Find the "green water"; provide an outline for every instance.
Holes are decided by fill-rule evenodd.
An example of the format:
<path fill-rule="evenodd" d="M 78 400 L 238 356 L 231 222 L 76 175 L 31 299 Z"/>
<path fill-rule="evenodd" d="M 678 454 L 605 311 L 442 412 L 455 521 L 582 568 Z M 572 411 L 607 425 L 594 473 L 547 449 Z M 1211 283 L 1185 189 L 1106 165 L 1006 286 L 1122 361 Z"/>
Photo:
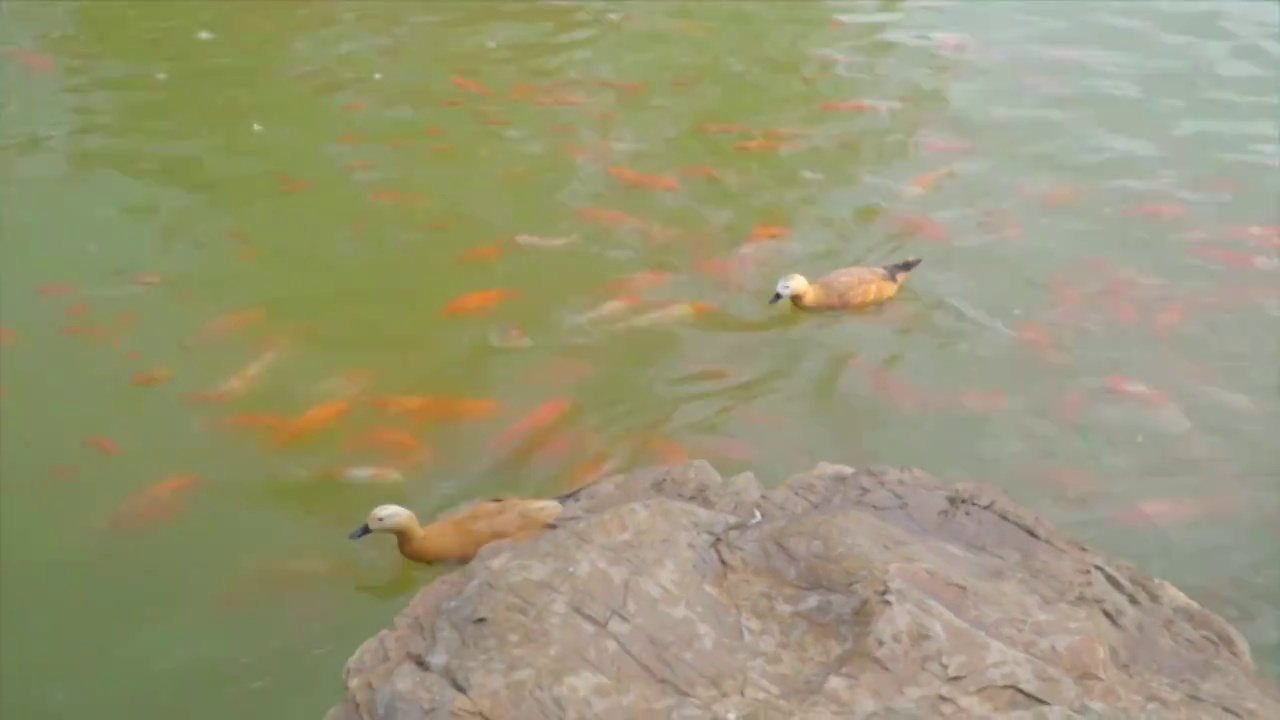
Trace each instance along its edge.
<path fill-rule="evenodd" d="M 345 535 L 375 503 L 399 502 L 429 514 L 477 495 L 560 491 L 580 464 L 603 453 L 623 469 L 661 461 L 654 437 L 710 459 L 725 473 L 751 469 L 771 484 L 820 460 L 919 465 L 949 480 L 994 482 L 1081 538 L 1167 577 L 1242 628 L 1267 674 L 1280 675 L 1280 340 L 1280 252 L 1265 227 L 1280 222 L 1277 7 L 1270 3 L 752 3 L 682 4 L 10 2 L 0 4 L 4 183 L 0 219 L 0 320 L 13 341 L 0 349 L 0 684 L 4 717 L 317 717 L 341 695 L 340 667 L 357 644 L 386 624 L 431 572 L 403 567 L 382 537 L 351 544 Z M 326 381 L 355 368 L 377 373 L 369 394 L 456 394 L 499 401 L 502 415 L 417 428 L 436 456 L 398 487 L 298 481 L 305 470 L 354 461 L 340 452 L 344 433 L 388 422 L 362 406 L 313 443 L 281 450 L 214 426 L 233 412 L 294 414 L 328 398 Z M 780 274 L 907 257 L 926 258 L 892 305 L 867 316 L 801 317 L 765 302 Z M 672 273 L 669 283 L 636 294 L 649 304 L 695 300 L 716 306 L 696 319 L 631 329 L 571 321 L 610 297 L 609 281 L 644 270 Z M 130 532 L 109 523 L 129 495 L 175 473 L 198 478 L 171 513 Z M 277 335 L 292 338 L 291 350 L 240 400 L 199 406 L 186 397 L 221 382 Z M 563 424 L 519 453 L 493 452 L 490 439 L 542 400 L 572 398 Z M 265 309 L 265 322 L 192 349 L 185 344 L 208 319 L 244 307 Z M 752 244 L 750 263 L 731 277 L 705 271 L 705 260 L 734 254 L 757 224 L 789 226 L 788 238 Z M 519 293 L 479 317 L 439 317 L 449 298 L 486 287 Z M 777 151 L 734 150 L 748 135 L 707 134 L 705 123 L 796 130 Z M 606 166 L 680 177 L 673 193 L 625 186 Z M 116 323 L 125 312 L 137 319 L 115 346 L 62 328 Z M 1107 389 L 1107 375 L 1131 376 L 1166 395 L 1151 404 Z M 583 220 L 578 209 L 608 207 L 642 219 L 643 230 Z M 896 102 L 881 112 L 824 112 L 819 103 L 857 98 Z M 915 197 L 902 192 L 909 179 L 952 164 L 956 173 Z M 516 326 L 533 341 L 524 349 L 493 347 L 490 335 Z M 138 388 L 131 374 L 162 365 L 175 371 L 168 384 Z M 1057 346 L 1051 359 L 1018 333 L 1036 322 Z M 518 83 L 538 84 L 540 96 L 581 101 L 541 104 L 510 96 Z M 894 220 L 903 213 L 927 217 L 947 231 L 944 239 Z M 561 248 L 510 243 L 516 234 L 577 238 Z M 1127 512 L 1136 502 L 1167 499 L 1183 515 Z M 459 259 L 466 250 L 500 242 L 505 252 L 493 261 Z M 88 435 L 110 436 L 121 452 L 109 457 L 85 445 Z M 486 97 L 452 85 L 455 73 L 492 89 Z M 75 297 L 37 293 L 51 282 L 77 287 Z M 678 173 L 692 165 L 713 168 L 724 181 Z M 158 273 L 159 285 L 135 286 L 136 273 Z"/>

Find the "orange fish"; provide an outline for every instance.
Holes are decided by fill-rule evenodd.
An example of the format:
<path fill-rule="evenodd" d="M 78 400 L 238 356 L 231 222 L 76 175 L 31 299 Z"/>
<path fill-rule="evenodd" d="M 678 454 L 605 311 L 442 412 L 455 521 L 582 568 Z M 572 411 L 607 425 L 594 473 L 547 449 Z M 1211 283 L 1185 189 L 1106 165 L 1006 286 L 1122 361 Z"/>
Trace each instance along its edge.
<path fill-rule="evenodd" d="M 823 102 L 819 106 L 820 110 L 831 112 L 848 112 L 881 111 L 895 108 L 901 105 L 895 101 L 868 99 L 846 99 L 848 100 Z"/>
<path fill-rule="evenodd" d="M 509 426 L 491 441 L 491 448 L 498 450 L 506 449 L 518 443 L 530 434 L 546 429 L 562 418 L 572 409 L 574 404 L 572 400 L 562 397 L 548 400 L 543 402 Z"/>
<path fill-rule="evenodd" d="M 603 224 L 620 225 L 637 225 L 644 224 L 641 220 L 621 211 L 607 208 L 594 207 L 580 208 L 575 212 L 581 219 Z"/>
<path fill-rule="evenodd" d="M 908 194 L 917 195 L 925 193 L 933 189 L 936 184 L 942 180 L 955 174 L 955 170 L 954 166 L 946 166 L 923 174 L 918 176 L 911 181 L 907 190 Z"/>
<path fill-rule="evenodd" d="M 244 329 L 265 319 L 266 315 L 265 310 L 261 308 L 254 308 L 229 312 L 212 319 L 199 330 L 190 342 L 196 344 L 229 334 Z"/>
<path fill-rule="evenodd" d="M 779 140 L 760 137 L 749 140 L 739 141 L 732 146 L 734 149 L 742 151 L 772 151 L 781 149 L 786 145 Z"/>
<path fill-rule="evenodd" d="M 203 391 L 194 393 L 189 397 L 194 400 L 219 400 L 237 396 L 244 393 L 271 365 L 275 363 L 284 351 L 284 344 L 277 344 L 239 370 L 212 391 Z"/>
<path fill-rule="evenodd" d="M 491 90 L 482 84 L 455 74 L 450 77 L 450 80 L 455 87 L 475 94 L 484 95 L 491 94 Z"/>
<path fill-rule="evenodd" d="M 465 418 L 482 418 L 491 416 L 500 412 L 500 406 L 495 400 L 445 396 L 423 396 L 402 395 L 370 398 L 369 404 L 387 413 L 413 416 L 421 420 L 431 420 Z"/>
<path fill-rule="evenodd" d="M 464 252 L 461 256 L 461 260 L 489 261 L 498 259 L 504 251 L 503 247 L 497 243 L 483 246 L 472 248 Z"/>
<path fill-rule="evenodd" d="M 714 310 L 715 305 L 705 302 L 694 301 L 690 302 L 681 302 L 669 304 L 647 313 L 617 324 L 616 327 L 621 328 L 645 327 L 667 322 L 672 322 L 700 316 Z"/>
<path fill-rule="evenodd" d="M 112 515 L 109 524 L 111 529 L 121 531 L 137 530 L 166 520 L 183 508 L 181 493 L 193 487 L 197 481 L 196 477 L 191 475 L 175 475 L 166 478 L 129 497 Z"/>
<path fill-rule="evenodd" d="M 671 191 L 678 190 L 680 186 L 678 180 L 672 176 L 641 173 L 622 166 L 611 166 L 606 170 L 610 176 L 629 186 L 662 191 Z"/>
<path fill-rule="evenodd" d="M 0 326 L 0 346 L 5 346 L 15 344 L 17 337 L 14 330 L 5 326 Z"/>
<path fill-rule="evenodd" d="M 705 133 L 712 134 L 735 134 L 751 132 L 750 128 L 746 126 L 738 124 L 727 124 L 705 123 L 700 126 L 700 130 Z"/>
<path fill-rule="evenodd" d="M 290 420 L 275 430 L 275 438 L 278 443 L 285 444 L 304 436 L 324 430 L 334 425 L 350 411 L 350 400 L 340 399 L 322 403 L 311 407 L 299 416 Z"/>
<path fill-rule="evenodd" d="M 948 234 L 945 228 L 936 222 L 925 216 L 912 214 L 897 214 L 891 218 L 892 223 L 902 230 L 911 234 L 921 236 L 932 240 L 943 241 L 947 239 Z"/>
<path fill-rule="evenodd" d="M 601 453 L 575 466 L 572 471 L 568 491 L 572 491 L 590 484 L 618 470 L 622 464 L 618 458 Z"/>
<path fill-rule="evenodd" d="M 637 299 L 633 296 L 621 296 L 607 300 L 582 314 L 571 319 L 571 323 L 587 323 L 613 316 L 629 309 L 637 303 Z"/>
<path fill-rule="evenodd" d="M 790 228 L 783 226 L 757 225 L 752 230 L 747 241 L 754 242 L 783 238 L 790 234 Z"/>
<path fill-rule="evenodd" d="M 672 273 L 656 271 L 642 271 L 618 278 L 610 282 L 607 287 L 612 291 L 622 293 L 633 293 L 658 287 L 671 281 L 675 277 Z"/>
<path fill-rule="evenodd" d="M 85 441 L 88 446 L 98 451 L 104 455 L 112 456 L 120 454 L 120 449 L 116 442 L 110 438 L 104 436 L 92 435 L 86 438 Z"/>
<path fill-rule="evenodd" d="M 1106 377 L 1105 382 L 1107 389 L 1112 392 L 1130 397 L 1146 403 L 1158 405 L 1168 402 L 1167 395 L 1137 380 L 1117 374 L 1111 374 Z"/>
<path fill-rule="evenodd" d="M 453 299 L 444 305 L 440 311 L 441 316 L 473 315 L 488 311 L 503 300 L 513 297 L 516 292 L 506 289 L 486 289 L 463 294 Z"/>
<path fill-rule="evenodd" d="M 173 375 L 173 371 L 168 368 L 159 368 L 154 371 L 134 373 L 132 380 L 135 385 L 144 386 L 152 386 L 160 384 L 166 381 Z"/>
<path fill-rule="evenodd" d="M 647 444 L 649 449 L 653 454 L 660 465 L 683 465 L 689 461 L 689 454 L 686 448 L 672 440 L 660 437 L 652 437 Z"/>
<path fill-rule="evenodd" d="M 77 291 L 75 287 L 69 285 L 57 283 L 51 283 L 39 287 L 36 291 L 38 295 L 45 296 L 54 296 L 75 294 Z"/>

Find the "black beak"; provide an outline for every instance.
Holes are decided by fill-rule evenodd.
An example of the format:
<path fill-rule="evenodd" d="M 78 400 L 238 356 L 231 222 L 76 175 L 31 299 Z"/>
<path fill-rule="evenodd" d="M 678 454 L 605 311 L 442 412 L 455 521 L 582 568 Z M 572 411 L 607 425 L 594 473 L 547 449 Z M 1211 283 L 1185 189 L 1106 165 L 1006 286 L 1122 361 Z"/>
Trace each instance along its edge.
<path fill-rule="evenodd" d="M 372 533 L 372 531 L 367 523 L 361 525 L 350 533 L 348 537 L 352 540 L 356 540 Z"/>
<path fill-rule="evenodd" d="M 783 296 L 779 293 L 775 292 L 769 300 L 769 304 L 775 304 L 781 300 Z"/>

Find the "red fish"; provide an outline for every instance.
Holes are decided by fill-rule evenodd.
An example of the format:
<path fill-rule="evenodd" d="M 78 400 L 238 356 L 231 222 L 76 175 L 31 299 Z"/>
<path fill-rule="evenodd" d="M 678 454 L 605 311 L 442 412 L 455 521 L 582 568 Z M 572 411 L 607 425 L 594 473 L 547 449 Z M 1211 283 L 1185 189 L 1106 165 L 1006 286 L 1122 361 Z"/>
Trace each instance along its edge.
<path fill-rule="evenodd" d="M 629 186 L 661 191 L 672 191 L 680 189 L 679 181 L 675 178 L 667 175 L 658 175 L 638 172 L 622 166 L 611 166 L 606 170 L 610 176 Z"/>
<path fill-rule="evenodd" d="M 509 426 L 492 440 L 491 447 L 496 450 L 505 450 L 517 444 L 529 435 L 548 428 L 563 417 L 572 409 L 574 404 L 572 400 L 561 397 L 545 401 Z"/>
<path fill-rule="evenodd" d="M 1180 204 L 1147 204 L 1126 208 L 1121 211 L 1122 216 L 1167 220 L 1185 217 L 1187 213 L 1187 208 Z"/>
<path fill-rule="evenodd" d="M 441 316 L 473 315 L 485 312 L 491 309 L 499 303 L 514 296 L 516 292 L 506 289 L 487 289 L 467 293 L 456 297 L 444 305 L 440 311 Z"/>
<path fill-rule="evenodd" d="M 498 259 L 502 255 L 504 248 L 498 244 L 490 244 L 469 249 L 462 254 L 461 259 L 469 261 L 490 261 Z"/>
<path fill-rule="evenodd" d="M 896 101 L 869 99 L 846 99 L 848 100 L 823 102 L 819 106 L 820 110 L 831 112 L 850 112 L 883 111 L 900 107 L 900 103 Z"/>
<path fill-rule="evenodd" d="M 618 210 L 598 207 L 579 208 L 575 213 L 582 219 L 602 224 L 617 225 L 639 225 L 644 223 L 640 219 Z"/>
<path fill-rule="evenodd" d="M 134 373 L 132 380 L 135 385 L 144 386 L 152 386 L 160 384 L 166 381 L 173 375 L 173 371 L 168 368 L 158 368 L 153 371 Z"/>
<path fill-rule="evenodd" d="M 349 400 L 340 399 L 326 402 L 313 406 L 297 417 L 289 420 L 275 429 L 274 436 L 278 444 L 287 444 L 305 436 L 330 428 L 349 412 L 351 405 Z"/>
<path fill-rule="evenodd" d="M 450 77 L 451 82 L 456 88 L 480 95 L 490 95 L 492 90 L 480 83 L 455 74 Z"/>
<path fill-rule="evenodd" d="M 129 497 L 112 515 L 109 523 L 112 530 L 133 531 L 167 520 L 181 510 L 184 505 L 181 494 L 194 486 L 198 480 L 192 475 L 175 475 L 166 478 Z"/>
<path fill-rule="evenodd" d="M 261 307 L 229 312 L 218 316 L 207 322 L 195 335 L 191 340 L 191 344 L 197 344 L 242 330 L 265 319 L 267 313 Z"/>
<path fill-rule="evenodd" d="M 765 225 L 761 224 L 754 227 L 748 237 L 748 242 L 757 242 L 767 240 L 784 238 L 790 234 L 790 228 L 783 226 Z"/>
<path fill-rule="evenodd" d="M 120 454 L 120 449 L 116 442 L 108 437 L 96 435 L 87 436 L 85 441 L 88 446 L 99 451 L 102 455 L 112 456 Z"/>
<path fill-rule="evenodd" d="M 500 405 L 494 400 L 486 398 L 472 398 L 448 396 L 430 396 L 399 395 L 369 398 L 370 405 L 388 414 L 397 415 L 405 415 L 424 421 L 451 419 L 475 419 L 489 417 L 498 413 L 501 409 Z"/>
<path fill-rule="evenodd" d="M 42 74 L 50 72 L 54 69 L 54 63 L 50 58 L 35 51 L 27 48 L 7 48 L 7 53 L 15 59 L 29 71 L 35 74 Z"/>

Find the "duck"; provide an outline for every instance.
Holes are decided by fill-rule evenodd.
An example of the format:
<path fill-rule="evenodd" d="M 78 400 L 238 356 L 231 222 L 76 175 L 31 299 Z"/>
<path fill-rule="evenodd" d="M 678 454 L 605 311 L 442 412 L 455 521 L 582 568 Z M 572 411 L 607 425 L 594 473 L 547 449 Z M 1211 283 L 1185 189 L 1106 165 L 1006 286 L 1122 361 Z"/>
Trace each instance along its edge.
<path fill-rule="evenodd" d="M 903 282 L 910 272 L 922 262 L 922 258 L 909 258 L 902 261 L 879 267 L 865 266 L 853 266 L 835 270 L 811 282 L 799 274 L 789 274 L 779 280 L 769 303 L 774 304 L 785 298 L 789 298 L 793 306 L 802 310 L 853 310 L 865 308 L 887 301 L 897 294 Z"/>
<path fill-rule="evenodd" d="M 477 502 L 422 526 L 414 513 L 405 507 L 393 504 L 379 505 L 370 512 L 365 522 L 349 534 L 350 540 L 357 540 L 375 533 L 388 533 L 395 536 L 400 554 L 410 561 L 428 565 L 440 563 L 461 564 L 469 562 L 483 546 L 500 541 L 525 539 L 557 526 L 555 520 L 563 512 L 562 497 L 551 499 L 508 497 L 494 498 Z"/>

